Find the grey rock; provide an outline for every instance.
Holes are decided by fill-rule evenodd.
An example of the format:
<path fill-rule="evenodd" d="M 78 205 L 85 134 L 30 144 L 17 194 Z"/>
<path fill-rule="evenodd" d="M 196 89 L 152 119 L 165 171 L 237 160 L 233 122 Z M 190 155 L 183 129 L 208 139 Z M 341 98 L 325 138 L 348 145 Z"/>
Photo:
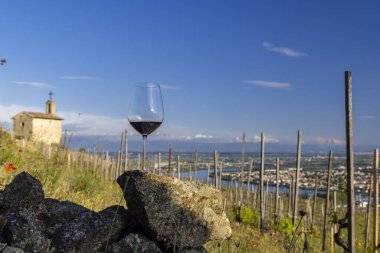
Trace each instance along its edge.
<path fill-rule="evenodd" d="M 0 207 L 2 207 L 4 203 L 4 191 L 2 190 L 0 190 Z"/>
<path fill-rule="evenodd" d="M 24 251 L 22 249 L 11 247 L 6 244 L 2 243 L 0 243 L 0 252 L 3 253 L 24 253 Z"/>
<path fill-rule="evenodd" d="M 122 190 L 127 182 L 127 185 L 124 194 L 128 207 L 128 209 L 137 220 L 141 226 L 145 234 L 152 238 L 165 248 L 197 248 L 203 246 L 208 240 L 222 240 L 230 236 L 232 232 L 228 219 L 223 211 L 222 196 L 219 191 L 205 185 L 198 184 L 191 182 L 183 182 L 175 178 L 157 175 L 140 171 L 128 171 L 116 179 Z"/>
<path fill-rule="evenodd" d="M 111 226 L 117 206 L 112 206 L 98 213 L 88 211 L 80 213 L 73 219 L 62 225 L 56 227 L 52 236 L 52 246 L 55 252 L 72 252 L 91 253 L 101 251 L 105 248 L 108 239 L 110 236 L 110 243 L 114 242 L 120 236 L 124 226 L 123 218 L 126 212 L 124 208 L 120 207 L 116 216 L 115 217 L 115 221 L 111 229 Z"/>
<path fill-rule="evenodd" d="M 32 209 L 38 206 L 44 199 L 44 194 L 41 183 L 36 179 L 26 172 L 22 172 L 16 176 L 12 182 L 6 186 L 3 195 L 4 200 L 3 201 L 3 208 L 5 212 L 11 209 L 17 208 L 21 208 Z"/>
<path fill-rule="evenodd" d="M 49 252 L 50 240 L 46 238 L 43 232 L 43 225 L 37 218 L 35 214 L 24 208 L 18 209 L 13 209 L 8 212 L 5 217 L 7 222 L 4 228 L 3 233 L 3 237 L 7 244 L 14 247 L 20 248 L 28 252 L 33 252 L 40 253 Z"/>
<path fill-rule="evenodd" d="M 72 202 L 68 201 L 60 201 L 48 198 L 42 203 L 45 208 L 45 212 L 41 212 L 41 214 L 37 217 L 42 220 L 46 228 L 50 231 L 54 230 L 54 227 L 57 227 L 69 222 L 80 214 L 84 212 L 90 212 L 90 210 L 82 206 Z"/>
<path fill-rule="evenodd" d="M 156 244 L 152 241 L 151 241 L 144 236 L 137 234 L 130 234 L 117 242 L 112 244 L 108 252 L 109 253 L 162 253 L 162 252 Z"/>
<path fill-rule="evenodd" d="M 180 251 L 180 253 L 208 253 L 208 251 L 203 247 L 199 247 L 197 248 L 185 248 Z"/>

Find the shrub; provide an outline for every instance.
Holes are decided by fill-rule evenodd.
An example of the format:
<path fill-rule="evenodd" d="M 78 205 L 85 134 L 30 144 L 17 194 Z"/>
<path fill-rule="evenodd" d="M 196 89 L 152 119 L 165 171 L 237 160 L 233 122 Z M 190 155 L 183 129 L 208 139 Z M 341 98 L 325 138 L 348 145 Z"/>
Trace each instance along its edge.
<path fill-rule="evenodd" d="M 285 219 L 282 219 L 280 223 L 280 228 L 283 233 L 289 238 L 291 238 L 293 234 L 294 228 L 292 220 L 289 218 Z"/>

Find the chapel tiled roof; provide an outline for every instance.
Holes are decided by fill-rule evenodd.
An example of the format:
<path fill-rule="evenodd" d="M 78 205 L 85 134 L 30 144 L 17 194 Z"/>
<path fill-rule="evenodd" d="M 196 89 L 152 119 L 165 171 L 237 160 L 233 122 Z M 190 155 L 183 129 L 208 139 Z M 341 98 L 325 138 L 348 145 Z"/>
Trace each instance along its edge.
<path fill-rule="evenodd" d="M 56 120 L 62 120 L 64 119 L 58 116 L 46 113 L 36 112 L 31 112 L 23 111 L 18 114 L 25 114 L 33 118 L 47 119 Z M 12 120 L 14 118 L 13 116 Z"/>

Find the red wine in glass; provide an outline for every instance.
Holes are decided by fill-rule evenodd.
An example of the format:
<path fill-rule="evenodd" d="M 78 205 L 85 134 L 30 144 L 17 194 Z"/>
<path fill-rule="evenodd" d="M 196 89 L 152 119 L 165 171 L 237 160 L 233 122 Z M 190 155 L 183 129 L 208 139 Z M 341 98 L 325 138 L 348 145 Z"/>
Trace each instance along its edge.
<path fill-rule="evenodd" d="M 147 136 L 154 132 L 162 123 L 164 118 L 164 111 L 162 98 L 160 86 L 154 83 L 140 83 L 135 86 L 134 94 L 132 98 L 131 103 L 129 108 L 128 117 L 129 122 L 133 128 L 143 136 L 143 170 L 145 170 L 146 160 L 146 144 Z"/>
<path fill-rule="evenodd" d="M 156 130 L 162 123 L 163 122 L 157 121 L 129 121 L 133 128 L 143 136 L 146 136 L 150 134 Z"/>

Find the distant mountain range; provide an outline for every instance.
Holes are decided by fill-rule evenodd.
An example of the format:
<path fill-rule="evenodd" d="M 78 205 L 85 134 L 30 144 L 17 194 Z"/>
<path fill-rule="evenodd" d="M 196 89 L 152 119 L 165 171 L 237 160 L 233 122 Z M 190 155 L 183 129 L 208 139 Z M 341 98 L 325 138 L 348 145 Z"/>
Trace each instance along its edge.
<path fill-rule="evenodd" d="M 192 152 L 196 149 L 200 152 L 212 152 L 215 148 L 220 152 L 241 152 L 242 144 L 238 142 L 228 143 L 214 143 L 204 140 L 205 141 L 183 140 L 157 140 L 148 138 L 148 142 L 147 146 L 148 152 L 166 152 L 170 143 L 174 152 Z M 115 136 L 73 136 L 70 141 L 69 147 L 73 149 L 85 148 L 90 150 L 93 149 L 94 145 L 99 145 L 108 151 L 112 152 L 117 151 L 120 147 L 120 140 Z M 338 145 L 330 146 L 324 145 L 302 144 L 302 153 L 327 153 L 330 149 L 337 153 L 345 153 L 345 145 Z M 296 144 L 265 143 L 265 152 L 283 152 L 296 153 Z M 142 140 L 131 139 L 128 143 L 129 151 L 142 151 Z M 246 152 L 260 152 L 260 143 L 254 143 L 250 142 L 246 144 Z M 355 148 L 355 152 L 372 152 L 375 146 L 367 145 L 357 145 Z"/>

